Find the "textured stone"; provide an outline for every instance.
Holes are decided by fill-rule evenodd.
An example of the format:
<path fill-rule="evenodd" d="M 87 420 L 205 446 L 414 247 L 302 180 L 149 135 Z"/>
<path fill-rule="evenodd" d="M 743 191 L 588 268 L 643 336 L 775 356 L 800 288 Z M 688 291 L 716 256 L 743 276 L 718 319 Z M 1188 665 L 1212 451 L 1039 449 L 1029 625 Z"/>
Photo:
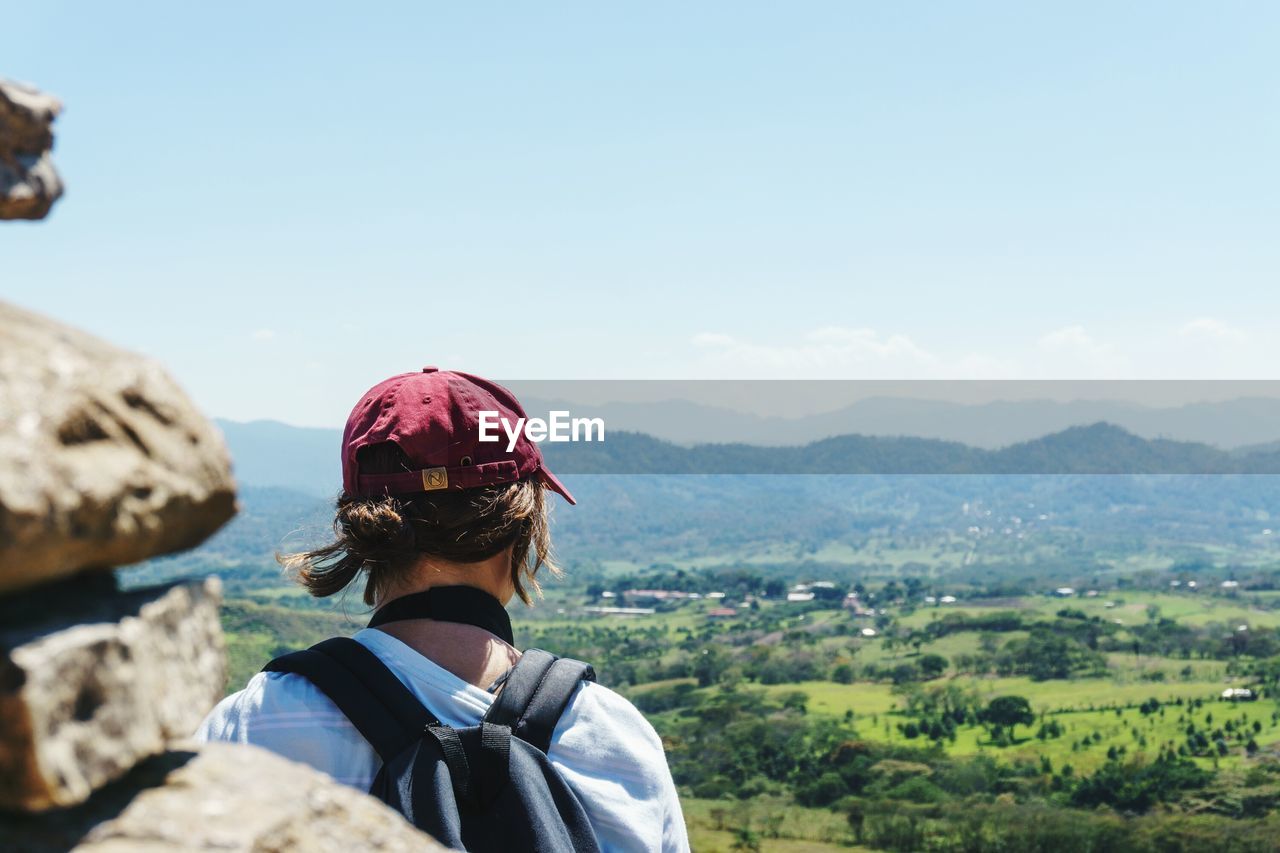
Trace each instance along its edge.
<path fill-rule="evenodd" d="M 119 817 L 94 829 L 76 849 L 82 853 L 132 853 L 136 851 L 190 850 L 253 851 L 307 851 L 341 853 L 352 850 L 427 851 L 444 849 L 384 804 L 313 769 L 248 745 L 209 744 L 192 760 L 168 776 L 165 786 L 142 792 Z"/>
<path fill-rule="evenodd" d="M 61 110 L 61 102 L 26 85 L 0 79 L 0 219 L 43 219 L 63 192 L 62 183 L 52 163 L 50 152 L 53 145 L 52 123 Z"/>
<path fill-rule="evenodd" d="M 48 319 L 0 302 L 0 593 L 92 568 L 108 568 L 191 547 L 202 541 L 235 513 L 235 499 L 228 455 L 221 437 L 158 364 Z"/>
<path fill-rule="evenodd" d="M 50 853 L 72 849 L 81 853 L 147 853 L 165 851 L 209 851 L 269 853 L 292 851 L 345 853 L 349 851 L 441 851 L 446 849 L 380 802 L 302 764 L 295 763 L 255 747 L 217 743 L 168 752 L 141 765 L 126 778 L 95 795 L 88 803 L 73 809 L 42 815 L 0 815 L 0 835 L 6 839 L 5 853 Z"/>
<path fill-rule="evenodd" d="M 34 810 L 83 802 L 95 789 L 127 772 L 140 760 L 164 751 L 170 742 L 188 737 L 222 693 L 225 678 L 225 653 L 218 614 L 221 583 L 213 578 L 125 592 L 117 591 L 112 575 L 95 574 L 52 584 L 0 600 L 0 808 Z"/>
<path fill-rule="evenodd" d="M 0 815 L 0 833 L 6 853 L 49 853 L 72 850 L 82 853 L 144 853 L 166 851 L 209 851 L 269 853 L 292 851 L 345 853 L 349 851 L 440 851 L 444 848 L 382 803 L 310 768 L 252 746 L 216 743 L 173 750 L 141 764 L 124 779 L 95 794 L 89 802 L 75 808 L 42 815 Z"/>
<path fill-rule="evenodd" d="M 141 791 L 163 785 L 168 775 L 194 758 L 196 753 L 189 750 L 175 749 L 143 761 L 122 778 L 95 792 L 88 801 L 73 807 L 38 813 L 7 812 L 0 809 L 0 849 L 7 853 L 63 853 L 75 847 L 94 827 L 120 815 Z"/>

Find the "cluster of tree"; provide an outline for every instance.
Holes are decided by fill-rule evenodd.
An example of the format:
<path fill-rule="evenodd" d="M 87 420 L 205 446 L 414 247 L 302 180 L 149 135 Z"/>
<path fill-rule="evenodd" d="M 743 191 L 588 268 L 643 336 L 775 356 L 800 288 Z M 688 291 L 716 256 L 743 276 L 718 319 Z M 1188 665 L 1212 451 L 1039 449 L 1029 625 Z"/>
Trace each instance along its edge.
<path fill-rule="evenodd" d="M 936 679 L 943 675 L 951 663 L 946 657 L 933 653 L 884 664 L 867 664 L 858 670 L 859 678 L 868 681 L 889 681 L 898 686 Z"/>
<path fill-rule="evenodd" d="M 1123 763 L 1118 760 L 1110 760 L 1095 773 L 1080 780 L 1071 792 L 1070 799 L 1072 805 L 1089 808 L 1103 805 L 1129 812 L 1145 812 L 1158 802 L 1169 802 L 1185 791 L 1204 788 L 1213 776 L 1189 759 L 1178 756 L 1169 751 L 1163 751 L 1155 762 L 1148 763 L 1137 761 Z"/>
<path fill-rule="evenodd" d="M 1106 662 L 1104 657 L 1076 638 L 1048 627 L 1037 626 L 1024 638 L 1015 638 L 1007 641 L 995 657 L 994 663 L 996 672 L 1001 675 L 1026 675 L 1035 680 L 1065 679 L 1081 675 L 1097 675 L 1105 673 Z"/>
<path fill-rule="evenodd" d="M 852 736 L 848 727 L 835 721 L 811 718 L 806 712 L 804 694 L 770 696 L 760 689 L 737 689 L 684 697 L 677 714 L 657 721 L 668 747 L 668 758 L 675 781 L 698 797 L 748 797 L 779 784 L 789 787 L 818 775 L 820 761 Z M 682 697 L 670 697 L 664 701 L 680 702 Z M 637 697 L 642 705 L 650 701 L 645 697 Z"/>
<path fill-rule="evenodd" d="M 1187 815 L 1162 811 L 1128 817 L 1105 810 L 1093 811 L 1063 808 L 1046 801 L 1019 802 L 1004 794 L 991 800 L 972 799 L 932 804 L 916 804 L 885 800 L 853 800 L 845 805 L 853 841 L 877 849 L 902 852 L 926 850 L 942 853 L 982 853 L 997 850 L 1007 853 L 1060 853 L 1064 851 L 1090 851 L 1094 853 L 1168 853 L 1172 851 L 1212 850 L 1218 853 L 1269 853 L 1280 848 L 1280 825 L 1273 821 L 1252 819 L 1242 820 L 1207 814 Z"/>
<path fill-rule="evenodd" d="M 1223 725 L 1208 731 L 1197 727 L 1194 722 L 1188 722 L 1185 729 L 1186 741 L 1178 747 L 1178 754 L 1184 756 L 1224 756 L 1229 754 L 1231 747 L 1229 742 L 1233 741 L 1239 747 L 1243 747 L 1249 756 L 1254 754 L 1260 749 L 1255 737 L 1262 732 L 1262 723 L 1256 719 L 1250 723 L 1228 719 Z M 1206 718 L 1206 725 L 1212 725 L 1212 714 Z"/>
<path fill-rule="evenodd" d="M 698 797 L 749 797 L 766 790 L 788 789 L 800 804 L 825 807 L 852 796 L 920 803 L 937 803 L 979 794 L 1032 794 L 1054 798 L 1058 804 L 1092 808 L 1102 804 L 1128 812 L 1144 812 L 1157 803 L 1172 801 L 1187 791 L 1204 787 L 1213 776 L 1190 760 L 1164 749 L 1155 762 L 1123 761 L 1120 753 L 1092 775 L 1077 777 L 1068 764 L 1055 771 L 1049 760 L 998 762 L 989 756 L 955 759 L 936 746 L 925 749 L 867 742 L 858 738 L 851 723 L 808 716 L 804 693 L 770 695 L 761 690 L 739 688 L 705 693 L 687 684 L 657 687 L 636 695 L 636 704 L 654 718 L 669 747 L 668 755 L 676 782 Z M 979 707 L 965 691 L 939 688 L 913 691 L 907 697 L 914 717 L 902 725 L 915 727 L 921 736 L 919 719 L 944 730 L 970 718 L 987 727 L 994 740 L 1008 742 L 1036 720 L 1025 697 L 1000 696 Z"/>
<path fill-rule="evenodd" d="M 775 573 L 768 574 L 742 568 L 723 568 L 700 571 L 691 571 L 673 566 L 658 564 L 646 571 L 588 581 L 584 589 L 587 599 L 595 600 L 606 590 L 617 592 L 640 589 L 657 589 L 693 593 L 716 591 L 739 598 L 751 595 L 763 595 L 770 598 L 780 598 L 788 591 L 787 579 Z"/>
<path fill-rule="evenodd" d="M 516 625 L 516 642 L 520 648 L 536 647 L 555 650 L 557 654 L 591 662 L 601 683 L 614 687 L 691 676 L 692 656 L 688 651 L 673 648 L 666 630 L 657 624 L 593 622 L 544 626 L 535 621 Z"/>
<path fill-rule="evenodd" d="M 951 612 L 929 623 L 923 630 L 929 640 L 935 640 L 951 634 L 967 632 L 981 632 L 1002 633 L 1022 630 L 1029 626 L 1023 615 L 1016 611 L 998 611 L 990 613 L 970 615 L 965 613 Z"/>
<path fill-rule="evenodd" d="M 1239 630 L 1236 624 L 1212 623 L 1196 626 L 1179 623 L 1172 619 L 1159 617 L 1157 608 L 1156 618 L 1144 623 L 1131 626 L 1124 638 L 1112 637 L 1099 646 L 1105 651 L 1129 652 L 1141 655 L 1224 660 L 1236 659 L 1247 656 L 1256 660 L 1269 658 L 1280 655 L 1280 632 L 1270 628 L 1250 626 L 1247 630 Z"/>
<path fill-rule="evenodd" d="M 1057 719 L 1049 719 L 1040 725 L 1036 732 L 1036 738 L 1042 741 L 1050 739 L 1054 739 L 1062 737 L 1065 732 L 1065 728 Z"/>
<path fill-rule="evenodd" d="M 748 799 L 764 793 L 789 793 L 799 805 L 834 808 L 849 817 L 850 841 L 885 850 L 1129 851 L 1210 849 L 1204 842 L 1217 837 L 1212 849 L 1235 851 L 1274 850 L 1280 842 L 1280 823 L 1253 819 L 1274 807 L 1274 796 L 1232 817 L 1187 815 L 1156 805 L 1175 806 L 1190 793 L 1211 801 L 1211 772 L 1167 749 L 1154 761 L 1116 757 L 1091 774 L 1077 777 L 1069 764 L 1055 770 L 1050 761 L 1000 761 L 988 755 L 952 758 L 941 749 L 889 745 L 860 740 L 851 726 L 806 715 L 802 694 L 767 697 L 763 691 L 744 689 L 703 693 L 686 684 L 648 690 L 636 700 L 646 709 L 665 710 L 655 719 L 667 743 L 673 774 L 683 790 L 697 797 Z M 973 711 L 971 694 L 941 687 L 910 691 L 916 712 L 935 714 L 938 719 Z M 1024 699 L 1002 696 L 981 708 L 982 723 L 1009 732 L 1034 722 Z M 1270 771 L 1257 767 L 1246 789 L 1265 791 L 1277 787 Z M 1223 801 L 1240 803 L 1241 793 L 1228 790 Z"/>
<path fill-rule="evenodd" d="M 899 730 L 908 741 L 919 737 L 940 743 L 945 740 L 954 742 L 958 728 L 965 725 L 977 725 L 982 709 L 974 691 L 961 688 L 951 683 L 927 686 L 909 682 L 899 685 L 895 690 L 906 699 L 908 722 L 898 724 Z"/>

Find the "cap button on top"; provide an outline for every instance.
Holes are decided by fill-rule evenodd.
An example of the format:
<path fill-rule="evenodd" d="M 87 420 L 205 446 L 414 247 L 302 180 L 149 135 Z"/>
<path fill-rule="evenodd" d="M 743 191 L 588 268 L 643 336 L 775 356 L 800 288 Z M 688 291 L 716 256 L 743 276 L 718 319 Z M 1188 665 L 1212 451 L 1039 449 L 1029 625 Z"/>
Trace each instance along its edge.
<path fill-rule="evenodd" d="M 438 372 L 438 367 L 434 366 L 426 366 L 422 368 L 422 373 L 431 373 Z"/>

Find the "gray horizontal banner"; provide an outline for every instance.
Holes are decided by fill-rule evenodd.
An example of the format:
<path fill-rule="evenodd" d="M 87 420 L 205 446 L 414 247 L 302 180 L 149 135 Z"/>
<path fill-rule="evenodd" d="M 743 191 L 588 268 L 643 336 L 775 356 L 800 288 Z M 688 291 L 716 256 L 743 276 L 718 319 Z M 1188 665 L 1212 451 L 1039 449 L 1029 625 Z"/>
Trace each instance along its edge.
<path fill-rule="evenodd" d="M 504 381 L 524 402 L 527 424 L 490 424 L 494 439 L 504 441 L 518 429 L 538 441 L 553 471 L 570 474 L 1280 474 L 1280 382 L 1054 381 L 539 381 Z"/>

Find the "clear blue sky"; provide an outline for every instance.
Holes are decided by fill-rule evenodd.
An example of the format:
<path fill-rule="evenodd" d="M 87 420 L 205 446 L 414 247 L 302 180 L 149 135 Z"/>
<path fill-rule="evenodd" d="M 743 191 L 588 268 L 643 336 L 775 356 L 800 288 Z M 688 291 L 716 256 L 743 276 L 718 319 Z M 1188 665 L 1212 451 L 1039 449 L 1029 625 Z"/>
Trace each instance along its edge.
<path fill-rule="evenodd" d="M 211 414 L 336 425 L 361 390 L 387 374 L 432 363 L 505 377 L 931 376 L 1276 377 L 1280 307 L 1280 5 L 1273 3 L 709 3 L 378 4 L 264 3 L 41 3 L 8 6 L 0 75 L 32 81 L 65 100 L 55 155 L 70 191 L 44 224 L 0 227 L 0 294 L 162 359 Z"/>

